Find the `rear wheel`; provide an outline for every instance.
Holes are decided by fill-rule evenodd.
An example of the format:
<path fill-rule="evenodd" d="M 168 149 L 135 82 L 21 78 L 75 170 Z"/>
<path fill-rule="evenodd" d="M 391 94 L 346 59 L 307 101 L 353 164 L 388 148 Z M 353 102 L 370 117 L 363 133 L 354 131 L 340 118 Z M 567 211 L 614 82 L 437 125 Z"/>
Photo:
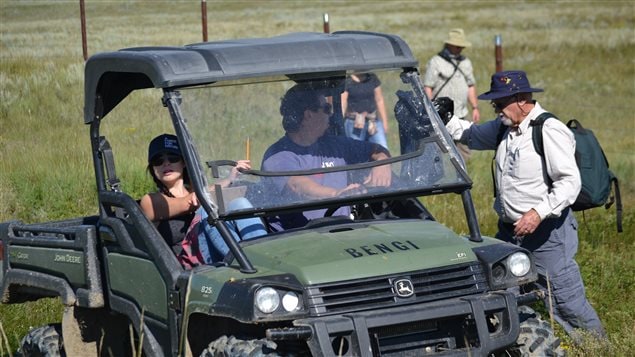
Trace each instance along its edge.
<path fill-rule="evenodd" d="M 539 314 L 532 309 L 526 306 L 519 306 L 520 328 L 520 333 L 518 338 L 516 344 L 495 356 L 511 356 L 526 357 L 553 356 L 562 357 L 566 355 L 560 344 L 560 340 L 556 337 L 554 332 L 549 323 L 541 319 Z"/>
<path fill-rule="evenodd" d="M 281 356 L 276 351 L 277 346 L 274 342 L 263 339 L 255 340 L 241 340 L 234 337 L 235 336 L 222 336 L 209 344 L 206 350 L 201 353 L 200 357 L 254 357 L 266 356 L 271 357 Z"/>
<path fill-rule="evenodd" d="M 63 350 L 63 346 L 61 324 L 52 324 L 33 329 L 22 339 L 19 353 L 24 357 L 61 357 L 66 356 Z"/>

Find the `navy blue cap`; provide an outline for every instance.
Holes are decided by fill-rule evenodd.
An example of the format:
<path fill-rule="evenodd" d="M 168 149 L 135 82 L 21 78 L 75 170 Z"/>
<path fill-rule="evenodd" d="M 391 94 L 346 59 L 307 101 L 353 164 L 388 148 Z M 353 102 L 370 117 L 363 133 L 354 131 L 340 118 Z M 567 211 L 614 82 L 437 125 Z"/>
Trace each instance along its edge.
<path fill-rule="evenodd" d="M 531 88 L 530 84 L 525 72 L 516 70 L 514 71 L 504 71 L 495 73 L 491 79 L 490 90 L 478 96 L 478 99 L 485 100 L 493 100 L 514 95 L 520 93 L 539 92 L 543 92 L 543 89 L 537 88 Z"/>
<path fill-rule="evenodd" d="M 175 135 L 167 134 L 163 134 L 156 137 L 150 142 L 148 150 L 148 162 L 157 155 L 164 153 L 171 153 L 176 154 L 182 156 L 179 146 L 177 137 Z"/>

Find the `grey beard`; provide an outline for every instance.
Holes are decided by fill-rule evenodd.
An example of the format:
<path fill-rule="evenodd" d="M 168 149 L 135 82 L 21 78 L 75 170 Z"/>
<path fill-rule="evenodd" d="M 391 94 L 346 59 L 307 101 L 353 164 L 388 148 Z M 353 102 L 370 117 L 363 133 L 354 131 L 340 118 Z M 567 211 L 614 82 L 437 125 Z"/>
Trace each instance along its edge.
<path fill-rule="evenodd" d="M 503 125 L 508 126 L 512 126 L 512 120 L 504 116 L 501 116 L 501 121 Z"/>

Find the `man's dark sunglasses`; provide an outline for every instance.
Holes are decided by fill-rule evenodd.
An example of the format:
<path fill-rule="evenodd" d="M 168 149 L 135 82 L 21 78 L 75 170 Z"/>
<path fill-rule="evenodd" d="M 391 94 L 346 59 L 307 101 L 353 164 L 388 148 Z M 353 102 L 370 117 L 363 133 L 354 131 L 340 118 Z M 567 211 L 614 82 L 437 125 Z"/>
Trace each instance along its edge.
<path fill-rule="evenodd" d="M 502 98 L 502 100 L 492 101 L 491 102 L 492 107 L 496 110 L 501 111 L 508 105 L 512 102 L 516 100 L 516 96 L 509 96 L 511 97 Z"/>
<path fill-rule="evenodd" d="M 333 105 L 327 102 L 317 107 L 315 111 L 319 110 L 320 108 L 325 114 L 329 115 L 332 115 L 333 113 Z"/>
<path fill-rule="evenodd" d="M 169 155 L 160 155 L 153 158 L 150 162 L 152 166 L 161 166 L 164 162 L 166 160 L 170 163 L 177 163 L 181 161 L 181 156 L 172 154 L 167 154 Z"/>

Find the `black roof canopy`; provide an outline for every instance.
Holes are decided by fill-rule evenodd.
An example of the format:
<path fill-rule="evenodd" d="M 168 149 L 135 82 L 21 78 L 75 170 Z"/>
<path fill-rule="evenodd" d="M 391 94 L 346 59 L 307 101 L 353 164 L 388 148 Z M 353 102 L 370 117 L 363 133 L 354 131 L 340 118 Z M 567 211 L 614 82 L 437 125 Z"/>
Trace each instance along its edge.
<path fill-rule="evenodd" d="M 146 88 L 166 88 L 204 84 L 227 80 L 278 75 L 299 75 L 303 74 L 393 68 L 417 67 L 418 63 L 407 44 L 396 35 L 365 32 L 336 32 L 331 34 L 317 33 L 293 33 L 276 37 L 232 40 L 193 44 L 182 47 L 141 47 L 97 54 L 88 59 L 85 68 L 85 97 L 84 122 L 89 123 L 96 119 L 101 119 L 134 90 Z"/>

